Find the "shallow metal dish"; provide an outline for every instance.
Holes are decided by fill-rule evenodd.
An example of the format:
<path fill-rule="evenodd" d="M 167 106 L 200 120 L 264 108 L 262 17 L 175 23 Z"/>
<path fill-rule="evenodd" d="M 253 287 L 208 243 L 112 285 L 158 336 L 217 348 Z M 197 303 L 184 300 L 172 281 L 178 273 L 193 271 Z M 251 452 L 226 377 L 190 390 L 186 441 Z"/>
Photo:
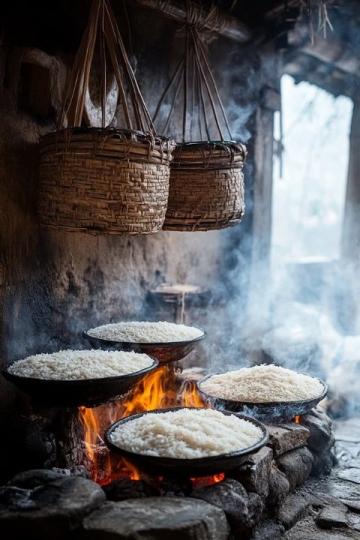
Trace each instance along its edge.
<path fill-rule="evenodd" d="M 179 361 L 186 357 L 196 346 L 201 341 L 205 338 L 205 333 L 194 339 L 185 341 L 158 343 L 139 343 L 114 341 L 95 337 L 88 334 L 88 332 L 83 332 L 83 336 L 87 339 L 94 348 L 115 350 L 132 351 L 139 353 L 144 353 L 158 360 L 159 364 L 161 364 Z"/>
<path fill-rule="evenodd" d="M 320 379 L 316 379 L 323 385 L 324 391 L 317 397 L 306 400 L 270 402 L 250 402 L 230 400 L 216 397 L 206 393 L 200 388 L 204 381 L 213 376 L 213 373 L 197 382 L 197 388 L 203 398 L 208 402 L 216 409 L 222 411 L 229 411 L 233 413 L 241 413 L 265 421 L 271 421 L 290 420 L 297 416 L 303 415 L 307 413 L 319 403 L 326 396 L 328 389 L 327 384 Z"/>
<path fill-rule="evenodd" d="M 184 409 L 186 407 L 177 407 L 151 411 L 129 416 L 116 422 L 109 427 L 105 434 L 105 440 L 110 450 L 128 460 L 141 470 L 153 475 L 157 475 L 186 478 L 211 475 L 230 470 L 237 467 L 246 460 L 248 456 L 262 447 L 268 442 L 268 434 L 265 426 L 257 420 L 241 415 L 235 415 L 251 422 L 262 430 L 263 436 L 259 442 L 247 448 L 234 452 L 201 458 L 185 459 L 151 456 L 143 454 L 139 454 L 122 449 L 112 443 L 110 439 L 111 433 L 119 426 L 147 414 L 160 414 L 169 411 Z M 233 414 L 228 412 L 224 412 L 225 416 Z M 193 407 L 188 407 L 188 409 L 196 409 Z"/>
<path fill-rule="evenodd" d="M 148 373 L 156 369 L 158 365 L 157 359 L 152 359 L 153 363 L 148 367 L 136 372 L 121 376 L 78 380 L 60 380 L 42 379 L 18 376 L 10 373 L 6 370 L 1 371 L 4 378 L 11 382 L 24 392 L 30 395 L 33 401 L 49 406 L 79 406 L 83 405 L 94 406 L 112 400 L 121 395 L 125 394 L 139 381 Z"/>
<path fill-rule="evenodd" d="M 148 299 L 155 303 L 162 302 L 180 305 L 184 302 L 188 305 L 195 306 L 203 306 L 207 305 L 211 297 L 211 291 L 203 287 L 197 286 L 195 290 L 184 292 L 177 291 L 171 287 L 168 289 L 164 286 L 159 286 L 159 287 L 152 289 L 148 292 Z"/>

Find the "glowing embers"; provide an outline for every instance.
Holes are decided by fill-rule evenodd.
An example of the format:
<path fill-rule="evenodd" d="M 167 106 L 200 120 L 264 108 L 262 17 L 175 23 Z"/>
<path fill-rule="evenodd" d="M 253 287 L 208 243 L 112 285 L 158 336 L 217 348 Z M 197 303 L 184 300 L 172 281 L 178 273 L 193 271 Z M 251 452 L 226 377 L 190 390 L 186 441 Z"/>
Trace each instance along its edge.
<path fill-rule="evenodd" d="M 196 407 L 206 407 L 205 402 L 201 398 L 193 381 L 182 381 L 177 375 L 177 370 L 172 366 L 162 366 L 154 372 L 150 373 L 135 386 L 127 396 L 120 400 L 108 403 L 95 408 L 79 407 L 79 415 L 84 429 L 84 442 L 86 457 L 86 467 L 92 479 L 102 485 L 123 477 L 139 480 L 141 475 L 134 465 L 124 459 L 117 456 L 112 456 L 106 446 L 103 438 L 105 430 L 115 421 L 133 414 L 151 410 L 177 406 Z"/>
<path fill-rule="evenodd" d="M 212 476 L 200 477 L 191 478 L 192 487 L 195 488 L 200 487 L 204 487 L 218 483 L 222 482 L 225 478 L 225 473 L 219 473 Z"/>

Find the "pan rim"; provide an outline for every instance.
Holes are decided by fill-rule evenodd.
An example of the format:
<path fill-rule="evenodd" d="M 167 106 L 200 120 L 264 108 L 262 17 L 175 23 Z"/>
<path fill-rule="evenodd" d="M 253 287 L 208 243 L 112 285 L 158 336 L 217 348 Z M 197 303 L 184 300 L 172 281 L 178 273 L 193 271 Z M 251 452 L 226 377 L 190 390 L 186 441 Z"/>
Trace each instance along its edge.
<path fill-rule="evenodd" d="M 231 452 L 197 458 L 177 458 L 135 453 L 124 449 L 114 444 L 110 438 L 111 433 L 120 425 L 151 413 L 158 414 L 180 410 L 203 410 L 203 408 L 195 407 L 171 407 L 162 409 L 155 409 L 151 411 L 144 411 L 138 414 L 130 415 L 115 422 L 105 431 L 104 438 L 108 447 L 117 454 L 126 455 L 130 458 L 139 459 L 146 459 L 165 465 L 182 466 L 187 464 L 191 467 L 196 465 L 215 464 L 219 461 L 233 458 L 242 457 L 253 453 L 265 446 L 269 438 L 268 430 L 264 424 L 258 420 L 244 414 L 238 415 L 230 411 L 218 411 L 227 416 L 235 416 L 238 418 L 249 421 L 262 430 L 262 438 L 256 443 L 243 449 Z"/>
<path fill-rule="evenodd" d="M 139 347 L 146 348 L 146 347 L 151 348 L 159 347 L 168 348 L 172 348 L 184 346 L 201 341 L 206 337 L 206 333 L 203 329 L 199 328 L 203 333 L 199 336 L 190 340 L 186 340 L 170 342 L 146 342 L 120 341 L 112 340 L 104 338 L 93 336 L 86 331 L 83 331 L 83 336 L 88 339 L 92 339 L 109 345 L 122 345 Z"/>
<path fill-rule="evenodd" d="M 315 401 L 319 400 L 320 401 L 325 398 L 328 392 L 328 384 L 320 378 L 316 377 L 312 377 L 320 382 L 323 387 L 322 393 L 316 396 L 302 400 L 281 401 L 263 402 L 247 401 L 233 400 L 209 394 L 201 389 L 201 384 L 214 375 L 223 374 L 225 372 L 213 373 L 207 375 L 195 383 L 198 390 L 206 399 L 217 400 L 236 406 L 245 406 L 251 408 L 257 407 L 261 408 L 276 407 L 283 407 L 310 404 Z M 310 376 L 306 373 L 296 372 L 300 374 Z"/>
<path fill-rule="evenodd" d="M 48 379 L 33 377 L 28 377 L 10 373 L 8 370 L 10 366 L 16 363 L 17 361 L 10 363 L 6 368 L 1 370 L 2 375 L 9 380 L 12 379 L 15 381 L 24 381 L 32 383 L 54 384 L 73 385 L 81 385 L 101 383 L 107 383 L 116 382 L 120 380 L 125 380 L 134 376 L 145 374 L 158 368 L 159 366 L 159 361 L 149 355 L 152 361 L 152 364 L 140 370 L 122 375 L 115 376 L 81 379 Z"/>

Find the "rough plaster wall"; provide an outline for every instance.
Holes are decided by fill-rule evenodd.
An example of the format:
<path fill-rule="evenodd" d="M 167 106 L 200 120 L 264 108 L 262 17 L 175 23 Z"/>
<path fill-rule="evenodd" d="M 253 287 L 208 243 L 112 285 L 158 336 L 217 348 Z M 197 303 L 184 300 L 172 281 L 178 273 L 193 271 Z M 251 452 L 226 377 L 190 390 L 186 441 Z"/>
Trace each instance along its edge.
<path fill-rule="evenodd" d="M 219 237 L 221 233 L 209 233 L 205 236 L 201 233 L 159 233 L 155 235 L 135 237 L 123 236 L 109 238 L 83 234 L 42 231 L 39 227 L 36 212 L 37 182 L 37 146 L 40 135 L 50 129 L 17 109 L 14 97 L 4 85 L 5 61 L 11 51 L 2 49 L 1 76 L 0 175 L 0 221 L 1 225 L 0 292 L 2 321 L 1 328 L 1 367 L 27 354 L 72 346 L 85 346 L 80 332 L 94 324 L 118 319 L 151 318 L 155 315 L 146 310 L 145 296 L 149 288 L 164 281 L 188 280 L 211 287 L 216 277 L 220 250 Z M 16 396 L 13 387 L 0 380 L 0 404 L 6 408 Z M 148 78 L 150 90 L 154 78 Z M 146 88 L 146 77 L 141 85 Z"/>
<path fill-rule="evenodd" d="M 209 285 L 216 271 L 217 259 L 217 242 L 207 244 L 208 249 L 199 249 L 198 242 L 166 232 L 147 237 L 129 237 L 123 236 L 115 238 L 98 237 L 81 234 L 52 233 L 42 233 L 42 253 L 33 252 L 30 273 L 27 279 L 17 284 L 16 288 L 9 287 L 5 299 L 7 339 L 5 346 L 6 356 L 9 360 L 17 358 L 27 352 L 79 345 L 81 331 L 95 324 L 117 319 L 152 318 L 152 314 L 147 311 L 145 295 L 149 288 L 165 280 L 174 281 L 189 274 L 194 282 L 197 275 Z M 16 339 L 20 331 L 21 339 Z"/>
<path fill-rule="evenodd" d="M 142 237 L 104 237 L 81 234 L 42 231 L 38 226 L 36 211 L 37 177 L 37 146 L 39 135 L 51 128 L 18 111 L 13 97 L 3 85 L 4 63 L 8 51 L 0 49 L 1 100 L 0 147 L 0 296 L 2 317 L 1 334 L 1 366 L 30 353 L 85 345 L 80 332 L 94 324 L 118 319 L 153 318 L 155 314 L 147 309 L 146 292 L 153 286 L 164 281 L 186 281 L 211 288 L 218 300 L 218 306 L 209 314 L 208 325 L 210 350 L 216 360 L 223 345 L 230 347 L 233 356 L 233 337 L 229 338 L 231 326 L 238 332 L 244 303 L 251 246 L 253 176 L 252 141 L 246 171 L 247 189 L 247 213 L 243 224 L 230 230 L 204 233 L 164 233 Z M 248 138 L 252 129 L 261 82 L 258 73 L 257 50 L 242 48 L 233 42 L 219 40 L 209 46 L 221 89 L 237 138 Z M 171 61 L 177 53 L 177 42 L 173 40 L 175 26 L 147 11 L 138 11 L 131 19 L 137 30 L 133 39 L 137 61 L 137 75 L 146 100 L 152 110 L 161 89 L 169 76 Z M 8 409 L 11 401 L 17 399 L 14 389 L 0 380 L 0 407 Z M 227 307 L 231 298 L 231 310 Z"/>
<path fill-rule="evenodd" d="M 151 317 L 145 310 L 144 300 L 147 289 L 161 282 L 190 279 L 194 282 L 205 282 L 209 285 L 216 274 L 218 251 L 218 233 L 209 233 L 205 244 L 203 234 L 159 233 L 155 235 L 134 237 L 127 236 L 103 237 L 83 234 L 41 231 L 38 227 L 35 211 L 36 189 L 36 147 L 39 131 L 36 123 L 8 109 L 3 115 L 2 132 L 0 136 L 0 155 L 2 159 L 2 174 L 1 183 L 3 263 L 4 271 L 2 294 L 4 324 L 3 361 L 10 361 L 30 352 L 80 345 L 79 332 L 93 324 L 113 319 Z"/>

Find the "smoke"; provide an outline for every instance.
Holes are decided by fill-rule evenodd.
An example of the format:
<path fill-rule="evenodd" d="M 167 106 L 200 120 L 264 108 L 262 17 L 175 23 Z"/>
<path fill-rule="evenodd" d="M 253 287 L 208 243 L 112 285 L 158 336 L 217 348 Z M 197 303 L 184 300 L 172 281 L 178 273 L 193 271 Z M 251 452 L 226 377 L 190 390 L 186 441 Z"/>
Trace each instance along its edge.
<path fill-rule="evenodd" d="M 247 281 L 247 274 L 241 266 L 242 260 L 235 249 L 233 256 L 237 261 L 235 267 L 229 270 L 228 276 L 237 275 L 238 288 L 234 295 L 230 295 L 225 283 L 218 284 L 213 292 L 213 304 L 208 310 L 204 326 L 207 332 L 206 355 L 206 367 L 209 372 L 221 372 L 259 363 L 270 362 L 321 378 L 329 384 L 329 403 L 330 411 L 341 405 L 341 414 L 352 414 L 360 409 L 360 401 L 357 382 L 360 374 L 360 337 L 358 325 L 353 324 L 354 318 L 351 313 L 354 292 L 358 291 L 357 276 L 353 264 L 345 261 L 334 264 L 325 263 L 314 268 L 313 264 L 274 266 L 271 270 L 266 262 L 260 261 L 251 268 L 251 281 Z"/>
<path fill-rule="evenodd" d="M 356 381 L 360 368 L 359 337 L 348 335 L 360 333 L 360 324 L 352 315 L 358 296 L 357 271 L 352 265 L 334 264 L 325 271 L 322 265 L 279 265 L 271 267 L 270 260 L 264 256 L 263 238 L 254 236 L 252 218 L 254 186 L 252 139 L 255 113 L 259 106 L 261 89 L 266 85 L 276 87 L 278 76 L 274 51 L 271 46 L 267 57 L 262 50 L 261 61 L 254 45 L 244 47 L 227 40 L 218 40 L 210 45 L 211 60 L 234 138 L 249 144 L 250 152 L 245 172 L 246 184 L 246 215 L 242 223 L 233 229 L 204 233 L 162 233 L 146 238 L 105 238 L 97 239 L 76 235 L 68 239 L 59 235 L 52 238 L 56 253 L 49 253 L 47 267 L 31 269 L 35 276 L 6 299 L 5 357 L 10 361 L 34 352 L 48 351 L 71 346 L 87 347 L 81 336 L 82 331 L 99 324 L 120 320 L 157 319 L 157 313 L 145 301 L 146 292 L 163 282 L 195 284 L 209 289 L 212 300 L 204 307 L 194 307 L 188 314 L 188 322 L 205 328 L 207 336 L 195 359 L 209 371 L 223 371 L 258 362 L 270 361 L 328 379 L 333 394 L 349 396 L 354 404 L 356 400 Z M 169 26 L 166 36 L 151 30 L 151 41 L 146 31 L 141 38 L 144 42 L 137 71 L 145 98 L 152 113 L 166 80 L 172 52 L 163 48 L 173 29 Z M 158 61 L 164 54 L 168 55 L 166 61 Z M 147 46 L 154 39 L 157 45 Z M 162 25 L 160 18 L 154 24 Z"/>
<path fill-rule="evenodd" d="M 218 305 L 215 313 L 209 320 L 209 335 L 215 337 L 213 346 L 209 351 L 211 370 L 227 369 L 257 362 L 272 361 L 285 366 L 329 379 L 334 366 L 341 365 L 339 353 L 347 333 L 360 331 L 351 321 L 352 291 L 358 290 L 355 275 L 344 261 L 329 264 L 321 263 L 286 264 L 283 257 L 281 262 L 271 267 L 270 261 L 264 256 L 263 239 L 254 235 L 247 217 L 237 231 L 242 241 L 233 245 L 228 241 L 226 277 L 228 286 L 219 286 L 214 294 L 225 298 L 220 316 Z M 314 133 L 299 132 L 296 156 L 298 163 L 289 171 L 290 200 L 280 201 L 278 211 L 282 211 L 281 205 L 290 204 L 297 169 L 304 170 L 304 175 L 300 187 L 306 196 L 311 190 L 311 183 L 319 182 L 319 200 L 330 197 L 332 189 L 328 177 L 334 168 L 348 156 L 346 137 L 329 156 L 328 165 L 321 158 L 324 145 L 330 140 L 338 141 L 334 126 L 329 122 L 320 129 L 323 121 L 316 110 L 317 125 Z M 254 111 L 252 105 L 256 86 L 259 82 L 259 72 L 253 69 L 256 64 L 252 60 L 252 67 L 247 72 L 248 79 L 245 85 L 241 84 L 234 69 L 228 65 L 230 75 L 225 78 L 229 86 L 240 82 L 241 89 L 236 96 L 232 96 L 227 103 L 235 130 L 246 140 L 249 121 Z M 270 84 L 277 66 L 270 58 L 262 57 L 262 72 L 267 72 Z M 313 178 L 309 175 L 309 163 L 305 151 L 306 145 L 317 150 L 310 161 L 318 165 Z M 334 233 L 328 226 L 328 237 L 313 235 L 313 245 L 320 246 Z M 295 117 L 302 108 L 303 100 L 291 104 Z M 293 228 L 294 244 L 301 231 L 297 223 Z M 304 209 L 300 206 L 298 210 L 299 222 L 305 222 Z M 340 386 L 333 391 L 346 394 L 348 385 Z M 301 125 L 301 116 L 290 121 L 296 126 Z M 341 178 L 337 178 L 336 194 L 341 190 Z M 336 105 L 333 100 L 330 105 L 335 113 Z M 252 200 L 252 185 L 247 188 Z M 348 120 L 343 110 L 343 124 Z M 316 211 L 317 200 L 312 204 Z M 314 135 L 315 144 L 309 135 Z M 238 232 L 245 227 L 245 233 Z M 214 355 L 219 349 L 222 353 Z M 321 214 L 315 217 L 321 220 Z"/>
<path fill-rule="evenodd" d="M 251 220 L 253 193 L 251 182 L 247 187 L 247 195 L 250 201 L 244 222 L 235 229 L 219 233 L 224 249 L 222 281 L 213 288 L 213 303 L 207 313 L 205 327 L 207 331 L 206 366 L 209 371 L 217 372 L 263 362 L 271 362 L 325 379 L 330 385 L 330 404 L 342 401 L 347 402 L 347 412 L 353 413 L 360 405 L 355 382 L 359 374 L 360 365 L 358 349 L 360 328 L 357 301 L 359 296 L 357 248 L 359 244 L 359 219 L 355 202 L 353 210 L 346 204 L 345 227 L 347 259 L 335 251 L 340 241 L 341 225 L 336 229 L 336 220 L 340 212 L 347 167 L 348 143 L 346 129 L 352 106 L 342 97 L 336 103 L 329 95 L 325 105 L 332 110 L 331 122 L 326 120 L 326 107 L 321 111 L 313 110 L 313 116 L 316 120 L 314 132 L 309 129 L 303 142 L 304 132 L 299 134 L 297 157 L 304 177 L 298 179 L 305 204 L 294 209 L 295 217 L 292 231 L 284 230 L 281 234 L 293 235 L 292 244 L 288 242 L 289 251 L 285 253 L 275 246 L 275 256 L 271 262 L 266 255 L 267 247 L 263 238 L 254 236 Z M 290 198 L 277 201 L 277 212 L 284 212 L 282 206 L 293 204 L 295 198 L 297 167 L 292 163 L 287 169 Z M 304 258 L 298 247 L 313 254 L 330 248 L 330 256 Z M 341 152 L 341 158 L 334 159 L 336 152 L 331 151 L 328 160 L 324 146 L 330 147 L 331 140 Z M 241 107 L 235 105 L 241 130 L 247 114 L 251 117 L 251 107 L 241 116 Z M 319 138 L 319 119 L 326 124 Z M 316 94 L 320 105 L 324 97 L 318 89 Z M 318 186 L 312 199 L 311 194 L 315 182 Z M 293 125 L 301 125 L 301 115 Z M 339 132 L 344 139 L 339 142 Z M 251 172 L 245 178 L 252 178 Z M 306 147 L 311 155 L 307 156 Z"/>

